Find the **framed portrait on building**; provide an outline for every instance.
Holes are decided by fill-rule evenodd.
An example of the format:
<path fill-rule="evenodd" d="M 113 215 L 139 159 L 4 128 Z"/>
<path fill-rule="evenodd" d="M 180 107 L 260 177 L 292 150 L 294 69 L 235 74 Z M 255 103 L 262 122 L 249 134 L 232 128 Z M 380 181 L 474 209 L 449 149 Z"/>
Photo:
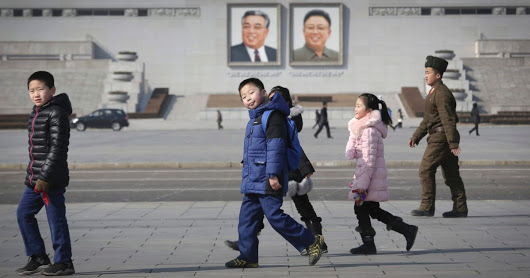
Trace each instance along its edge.
<path fill-rule="evenodd" d="M 276 3 L 270 4 L 227 4 L 227 48 L 228 66 L 281 66 L 281 5 Z"/>
<path fill-rule="evenodd" d="M 343 3 L 291 3 L 290 8 L 290 66 L 339 66 L 343 64 Z"/>

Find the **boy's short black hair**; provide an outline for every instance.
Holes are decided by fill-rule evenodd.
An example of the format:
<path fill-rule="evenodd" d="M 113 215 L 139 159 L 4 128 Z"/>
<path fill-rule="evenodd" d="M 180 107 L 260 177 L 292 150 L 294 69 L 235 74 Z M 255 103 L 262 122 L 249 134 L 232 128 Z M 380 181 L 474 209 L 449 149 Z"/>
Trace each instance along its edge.
<path fill-rule="evenodd" d="M 327 105 L 327 101 L 323 101 L 322 104 L 323 105 Z"/>
<path fill-rule="evenodd" d="M 325 18 L 331 28 L 331 19 L 328 13 L 323 10 L 311 10 L 305 15 L 303 23 L 305 24 L 309 17 L 314 16 L 321 16 Z"/>
<path fill-rule="evenodd" d="M 256 78 L 249 78 L 244 80 L 239 84 L 238 91 L 241 96 L 240 90 L 246 85 L 251 83 L 252 84 L 253 84 L 259 88 L 260 92 L 263 90 L 264 90 L 264 86 L 261 80 L 260 80 Z"/>
<path fill-rule="evenodd" d="M 29 77 L 27 82 L 28 88 L 29 90 L 29 83 L 34 80 L 37 80 L 42 82 L 46 84 L 47 87 L 51 89 L 52 88 L 54 87 L 54 78 L 52 74 L 46 71 L 39 71 L 35 72 Z"/>

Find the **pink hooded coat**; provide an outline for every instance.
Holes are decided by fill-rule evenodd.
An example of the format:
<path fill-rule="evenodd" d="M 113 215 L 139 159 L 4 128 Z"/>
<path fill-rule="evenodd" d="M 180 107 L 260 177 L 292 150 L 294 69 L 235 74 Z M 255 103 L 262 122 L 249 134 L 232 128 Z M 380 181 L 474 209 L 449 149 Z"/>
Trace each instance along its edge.
<path fill-rule="evenodd" d="M 354 177 L 353 185 L 353 189 L 364 189 L 368 191 L 366 201 L 372 201 L 381 202 L 389 200 L 389 193 L 387 183 L 387 169 L 385 165 L 383 140 L 387 135 L 387 129 L 381 118 L 380 110 L 374 110 L 361 119 L 354 118 L 348 122 L 348 128 L 350 135 L 346 147 L 345 154 L 347 159 L 357 159 L 357 164 Z"/>

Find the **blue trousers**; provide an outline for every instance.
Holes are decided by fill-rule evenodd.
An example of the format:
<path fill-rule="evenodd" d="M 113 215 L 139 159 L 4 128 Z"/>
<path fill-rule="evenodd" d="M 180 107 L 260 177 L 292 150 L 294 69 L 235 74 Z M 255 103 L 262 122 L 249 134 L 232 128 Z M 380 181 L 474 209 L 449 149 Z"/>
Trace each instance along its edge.
<path fill-rule="evenodd" d="M 300 252 L 313 243 L 314 239 L 312 232 L 308 230 L 303 226 L 297 222 L 288 215 L 284 213 L 281 207 L 283 203 L 283 197 L 279 196 L 255 194 L 245 194 L 243 200 L 240 211 L 238 228 L 239 238 L 239 244 L 240 256 L 237 258 L 253 263 L 258 261 L 258 247 L 259 241 L 257 236 L 260 224 L 264 215 L 268 220 L 272 228 L 277 232 L 291 244 Z"/>
<path fill-rule="evenodd" d="M 46 212 L 51 234 L 52 244 L 55 251 L 54 258 L 54 263 L 60 263 L 70 261 L 72 256 L 71 249 L 71 244 L 68 226 L 66 216 L 65 197 L 64 199 L 65 188 L 52 189 L 48 192 L 49 206 L 46 207 Z M 34 192 L 32 188 L 27 187 L 23 194 L 17 210 L 17 216 L 19 227 L 24 243 L 27 256 L 42 254 L 46 254 L 45 245 L 40 233 L 36 217 L 35 216 L 41 209 L 45 205 L 43 200 L 41 194 Z"/>

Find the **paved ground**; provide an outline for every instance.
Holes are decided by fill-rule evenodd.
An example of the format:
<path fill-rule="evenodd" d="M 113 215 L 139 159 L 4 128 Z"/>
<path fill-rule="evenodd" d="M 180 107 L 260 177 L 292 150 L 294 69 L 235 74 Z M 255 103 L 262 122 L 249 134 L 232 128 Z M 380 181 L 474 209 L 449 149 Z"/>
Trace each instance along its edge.
<path fill-rule="evenodd" d="M 469 201 L 470 217 L 463 219 L 441 219 L 441 213 L 451 207 L 450 201 L 439 201 L 435 217 L 427 218 L 408 217 L 410 210 L 417 207 L 418 201 L 393 201 L 384 203 L 383 207 L 420 228 L 416 242 L 411 252 L 405 252 L 405 238 L 394 232 L 388 232 L 380 222 L 374 222 L 378 255 L 362 256 L 350 256 L 349 249 L 360 244 L 359 235 L 354 232 L 355 225 L 351 201 L 314 201 L 315 210 L 323 217 L 324 235 L 330 251 L 314 266 L 308 266 L 307 257 L 300 257 L 297 251 L 271 229 L 268 223 L 260 238 L 260 269 L 225 269 L 224 263 L 239 254 L 223 245 L 224 240 L 236 238 L 240 202 L 150 202 L 128 203 L 68 203 L 68 217 L 73 245 L 74 263 L 78 276 L 85 277 L 405 277 L 530 277 L 530 271 L 530 201 Z M 16 205 L 0 205 L 0 277 L 18 277 L 13 271 L 27 262 L 16 222 Z M 37 216 L 48 250 L 52 250 L 45 215 L 42 211 Z M 287 201 L 283 207 L 288 214 L 295 215 L 293 202 Z"/>

